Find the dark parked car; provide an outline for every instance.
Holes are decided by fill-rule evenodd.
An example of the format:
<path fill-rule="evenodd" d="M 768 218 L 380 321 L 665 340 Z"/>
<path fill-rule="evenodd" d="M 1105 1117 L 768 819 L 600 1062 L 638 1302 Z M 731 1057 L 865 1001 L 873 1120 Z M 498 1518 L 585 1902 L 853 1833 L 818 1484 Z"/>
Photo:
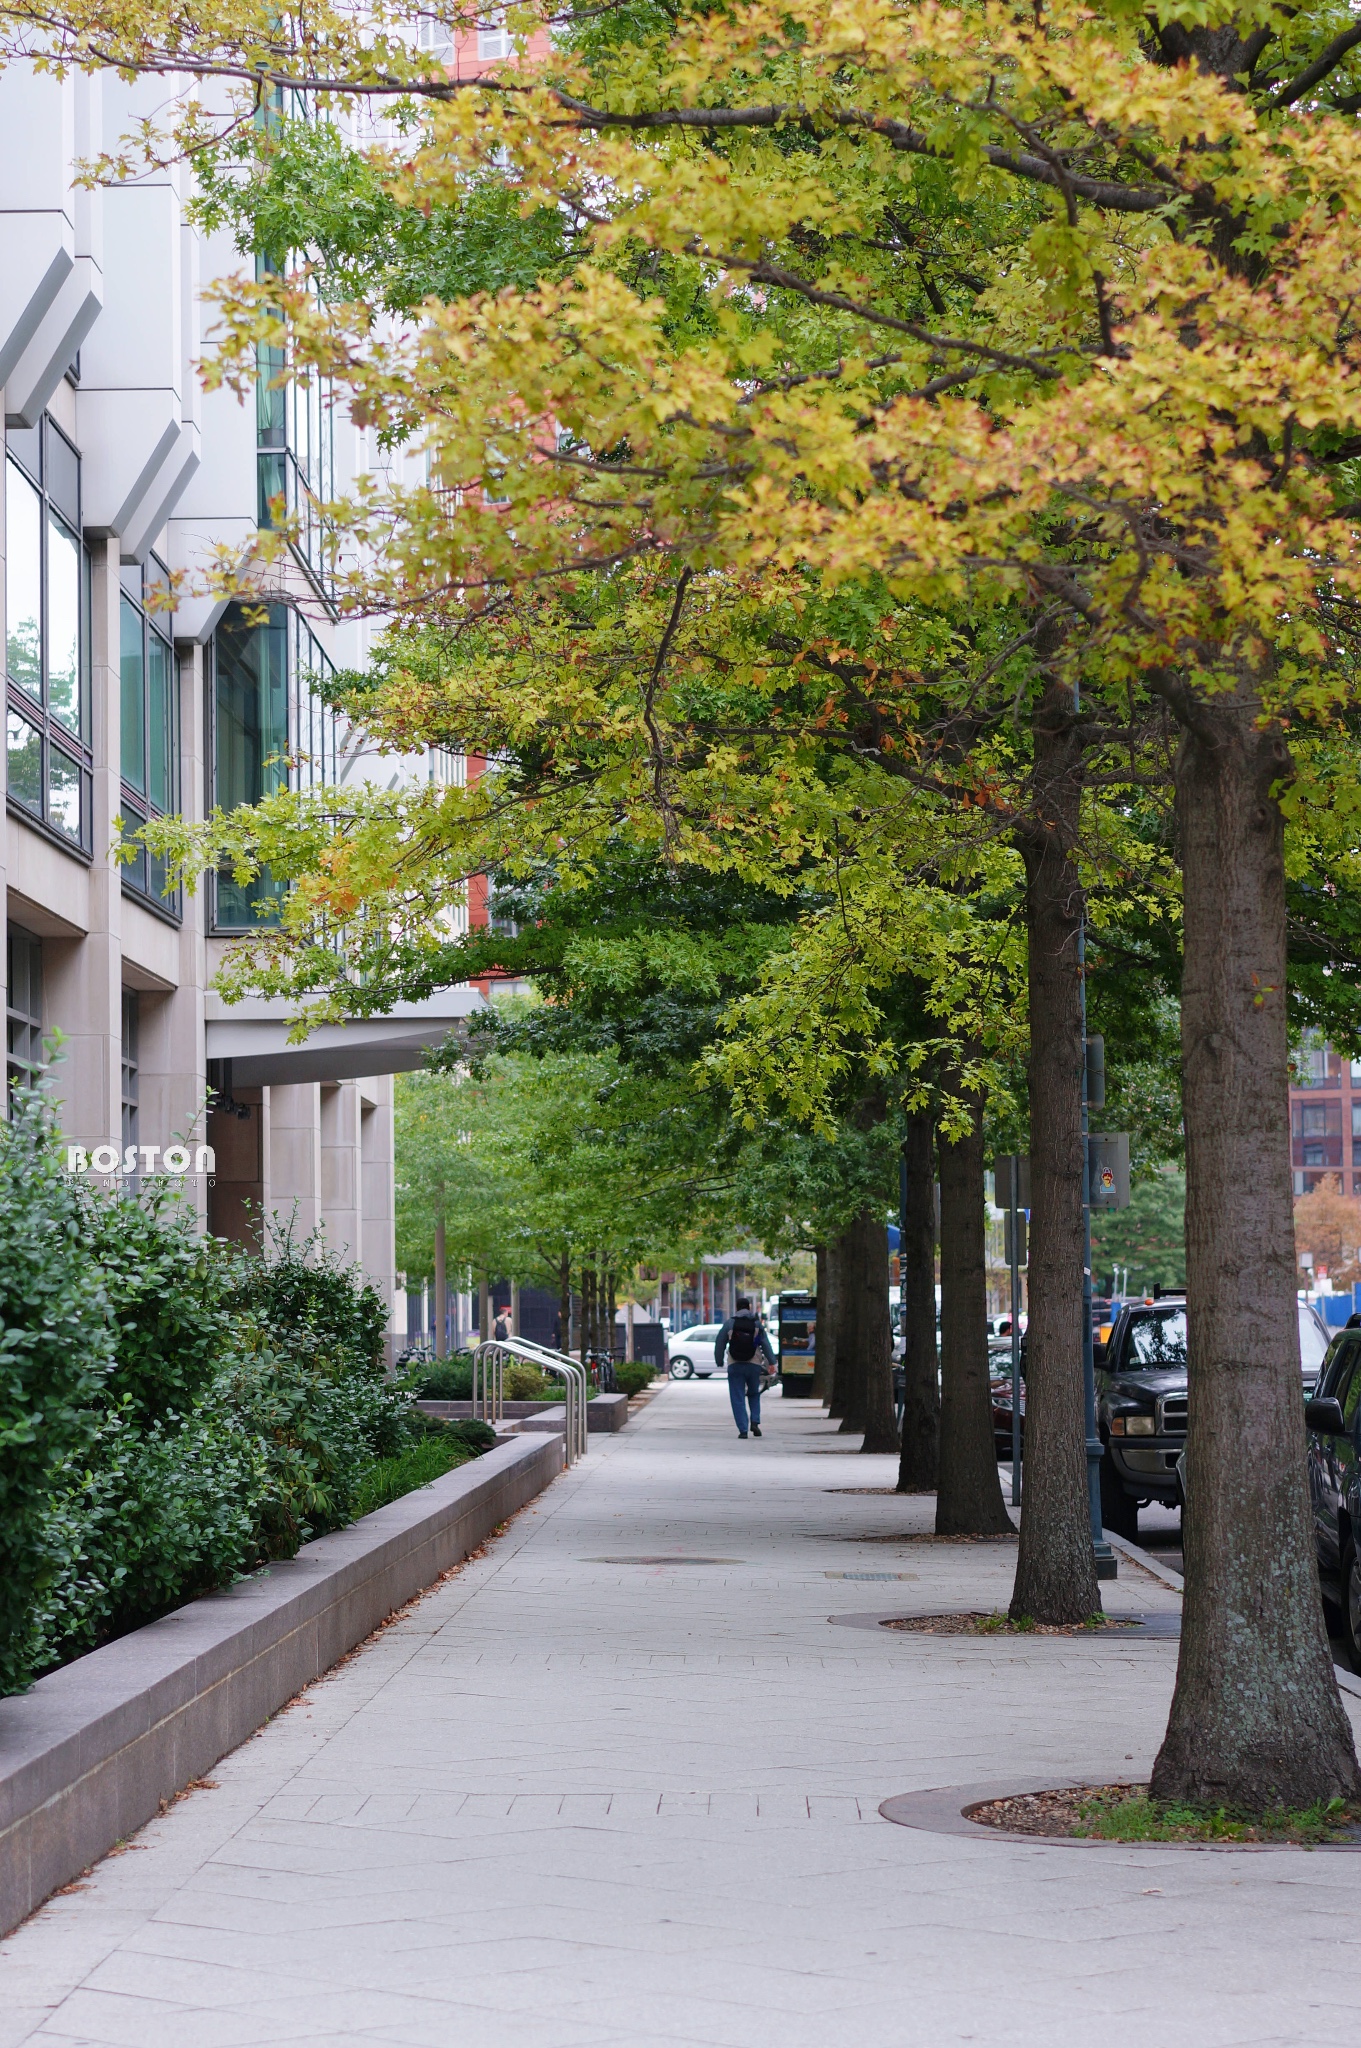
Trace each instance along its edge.
<path fill-rule="evenodd" d="M 1185 1297 L 1164 1297 L 1149 1303 L 1130 1304 L 1120 1310 L 1108 1344 L 1095 1352 L 1099 1431 L 1105 1448 L 1100 1471 L 1103 1522 L 1113 1534 L 1136 1540 L 1139 1504 L 1157 1501 L 1173 1508 L 1182 1504 L 1177 1462 L 1185 1446 L 1187 1425 L 1187 1325 Z M 1328 1347 L 1327 1332 L 1313 1308 L 1301 1303 L 1298 1310 L 1303 1392 L 1312 1392 Z"/>
<path fill-rule="evenodd" d="M 1306 1402 L 1305 1415 L 1308 1437 L 1308 1476 L 1316 1552 L 1323 1594 L 1340 1611 L 1343 1637 L 1353 1669 L 1361 1672 L 1361 1565 L 1356 1547 L 1361 1524 L 1361 1469 L 1358 1458 L 1358 1425 L 1361 1420 L 1361 1330 L 1344 1330 L 1333 1339 L 1313 1398 Z"/>
<path fill-rule="evenodd" d="M 1008 1338 L 1005 1351 L 990 1343 L 990 1386 L 995 1454 L 999 1463 L 1010 1463 L 1013 1455 L 1012 1427 L 1011 1357 Z M 1026 1404 L 1025 1376 L 1022 1370 L 1020 1399 L 1022 1451 L 1024 1456 Z"/>

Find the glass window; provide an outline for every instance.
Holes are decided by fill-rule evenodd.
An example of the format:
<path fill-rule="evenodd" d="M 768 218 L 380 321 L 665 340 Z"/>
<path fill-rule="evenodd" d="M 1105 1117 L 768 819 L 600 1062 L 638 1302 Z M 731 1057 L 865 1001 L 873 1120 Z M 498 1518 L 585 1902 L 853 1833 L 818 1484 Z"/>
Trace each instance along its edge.
<path fill-rule="evenodd" d="M 343 728 L 321 693 L 332 670 L 331 662 L 305 622 L 294 610 L 275 604 L 262 616 L 260 607 L 228 606 L 214 637 L 213 787 L 215 804 L 226 811 L 257 802 L 283 787 L 334 786 L 345 778 L 340 743 Z M 218 873 L 215 918 L 218 929 L 237 930 L 275 921 L 285 885 L 266 874 L 239 885 L 229 873 Z"/>
<path fill-rule="evenodd" d="M 1187 1321 L 1184 1307 L 1137 1318 L 1131 1322 L 1125 1365 L 1126 1370 L 1185 1368 L 1187 1361 Z"/>
<path fill-rule="evenodd" d="M 146 569 L 124 567 L 120 603 L 120 688 L 121 810 L 125 843 L 137 844 L 136 857 L 122 869 L 124 892 L 147 899 L 161 913 L 177 918 L 182 910 L 179 889 L 167 891 L 164 861 L 147 853 L 136 837 L 149 818 L 174 812 L 178 802 L 177 674 L 173 649 L 165 634 L 166 612 L 148 609 L 147 599 L 166 583 L 166 570 L 153 560 Z"/>
<path fill-rule="evenodd" d="M 147 771 L 148 793 L 152 804 L 164 814 L 174 807 L 175 730 L 172 650 L 157 632 L 151 631 L 148 636 L 147 659 Z"/>
<path fill-rule="evenodd" d="M 1338 1085 L 1340 1078 L 1340 1061 L 1327 1045 L 1314 1034 L 1304 1034 L 1296 1064 L 1299 1077 L 1298 1085 L 1307 1088 Z"/>
<path fill-rule="evenodd" d="M 256 352 L 257 520 L 262 529 L 273 528 L 281 515 L 297 522 L 292 544 L 294 555 L 309 574 L 318 593 L 329 603 L 330 567 L 322 506 L 334 497 L 334 406 L 330 384 L 314 376 L 290 376 L 287 353 L 275 343 L 260 343 Z M 256 273 L 258 280 L 277 274 L 280 265 L 266 256 L 257 256 Z"/>
<path fill-rule="evenodd" d="M 9 681 L 40 703 L 42 696 L 42 577 L 41 554 L 42 512 L 40 495 L 11 461 L 7 467 L 6 645 Z"/>
<path fill-rule="evenodd" d="M 7 713 L 7 791 L 12 800 L 41 815 L 42 809 L 42 786 L 41 735 L 35 726 L 21 713 L 12 708 Z"/>
<path fill-rule="evenodd" d="M 120 602 L 120 649 L 121 771 L 123 781 L 140 794 L 146 794 L 146 655 L 145 651 L 146 623 L 140 611 L 124 594 Z"/>
<path fill-rule="evenodd" d="M 420 20 L 418 30 L 418 46 L 421 51 L 431 53 L 446 61 L 453 56 L 453 34 L 447 23 L 424 14 Z"/>
<path fill-rule="evenodd" d="M 477 29 L 477 54 L 480 61 L 486 62 L 503 60 L 510 55 L 510 38 L 504 23 L 504 12 L 497 11 L 484 19 Z"/>
<path fill-rule="evenodd" d="M 81 551 L 78 541 L 61 520 L 49 512 L 47 539 L 47 652 L 49 709 L 71 732 L 79 734 L 82 728 L 81 651 Z"/>
<path fill-rule="evenodd" d="M 43 1060 L 42 1035 L 42 981 L 40 941 L 17 926 L 9 926 L 6 937 L 7 989 L 7 1088 L 36 1082 Z"/>
<path fill-rule="evenodd" d="M 1358 1355 L 1357 1339 L 1353 1333 L 1345 1332 L 1330 1345 L 1318 1383 L 1319 1393 L 1343 1401 Z"/>
<path fill-rule="evenodd" d="M 81 517 L 79 455 L 51 421 L 47 419 L 45 426 L 43 453 L 43 480 L 52 503 L 63 513 L 70 524 L 78 529 Z"/>
<path fill-rule="evenodd" d="M 79 456 L 49 418 L 39 428 L 8 432 L 5 480 L 8 551 L 5 580 L 5 648 L 7 683 L 7 794 L 9 801 L 73 845 L 89 852 L 91 763 L 88 741 L 88 564 L 79 539 Z"/>
<path fill-rule="evenodd" d="M 121 1054 L 122 1076 L 122 1140 L 124 1149 L 137 1145 L 139 1138 L 139 997 L 135 990 L 124 989 L 122 996 L 122 1037 Z"/>
<path fill-rule="evenodd" d="M 263 621 L 254 607 L 229 605 L 215 635 L 214 795 L 216 804 L 226 812 L 254 803 L 288 784 L 288 678 L 286 610 L 272 605 Z M 267 873 L 244 885 L 224 871 L 217 876 L 216 921 L 221 928 L 240 929 L 274 921 L 282 889 Z"/>
<path fill-rule="evenodd" d="M 54 744 L 48 746 L 47 811 L 49 824 L 79 844 L 81 836 L 82 788 L 83 779 L 79 764 L 66 752 Z"/>

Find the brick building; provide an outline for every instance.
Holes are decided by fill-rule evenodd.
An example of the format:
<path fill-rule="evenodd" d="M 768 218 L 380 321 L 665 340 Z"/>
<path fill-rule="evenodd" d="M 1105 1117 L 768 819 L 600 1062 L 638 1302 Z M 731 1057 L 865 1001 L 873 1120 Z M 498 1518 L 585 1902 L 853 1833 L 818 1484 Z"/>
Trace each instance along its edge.
<path fill-rule="evenodd" d="M 1291 1140 L 1294 1193 L 1298 1196 L 1308 1192 L 1330 1175 L 1336 1176 L 1343 1193 L 1361 1195 L 1361 1062 L 1347 1062 L 1326 1045 L 1306 1043 L 1298 1064 L 1303 1077 L 1290 1088 Z"/>

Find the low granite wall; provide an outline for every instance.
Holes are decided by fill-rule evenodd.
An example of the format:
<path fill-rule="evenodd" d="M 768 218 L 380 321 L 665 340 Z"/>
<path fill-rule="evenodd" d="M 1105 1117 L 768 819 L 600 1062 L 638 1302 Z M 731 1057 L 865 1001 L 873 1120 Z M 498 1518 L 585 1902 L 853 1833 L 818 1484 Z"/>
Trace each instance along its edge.
<path fill-rule="evenodd" d="M 529 1429 L 550 1428 L 565 1432 L 565 1408 L 562 1403 L 545 1400 L 506 1400 L 502 1404 L 503 1416 Z M 587 1433 L 616 1432 L 623 1428 L 628 1419 L 628 1397 L 622 1393 L 594 1395 L 587 1402 Z M 443 1420 L 469 1419 L 473 1413 L 472 1401 L 423 1400 L 416 1401 L 417 1408 Z"/>
<path fill-rule="evenodd" d="M 25 1695 L 0 1700 L 0 1934 L 9 1931 L 47 1897 L 152 1817 L 160 1805 L 248 1737 L 288 1700 L 368 1636 L 384 1619 L 474 1550 L 497 1525 L 543 1490 L 563 1467 L 562 1435 L 537 1435 L 509 1438 L 480 1458 L 220 1593 L 206 1596 L 44 1677 Z"/>

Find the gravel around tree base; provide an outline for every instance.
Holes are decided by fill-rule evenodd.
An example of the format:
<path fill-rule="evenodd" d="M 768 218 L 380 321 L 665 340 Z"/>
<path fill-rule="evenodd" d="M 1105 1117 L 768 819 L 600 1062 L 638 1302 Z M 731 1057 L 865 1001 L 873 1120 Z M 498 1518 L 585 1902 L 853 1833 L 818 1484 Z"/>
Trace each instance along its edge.
<path fill-rule="evenodd" d="M 1063 1788 L 984 1801 L 964 1809 L 967 1819 L 1008 1833 L 1124 1842 L 1233 1842 L 1309 1846 L 1331 1843 L 1361 1843 L 1361 1806 L 1337 1800 L 1299 1811 L 1251 1815 L 1228 1808 L 1202 1808 L 1149 1798 L 1147 1785 L 1126 1783 Z"/>
<path fill-rule="evenodd" d="M 881 1626 L 893 1630 L 942 1636 L 1027 1635 L 1083 1636 L 1105 1631 L 1138 1628 L 1142 1625 L 1142 1617 L 1127 1618 L 1097 1614 L 1080 1623 L 1062 1625 L 1042 1624 L 1023 1618 L 1014 1622 L 1001 1613 L 968 1612 L 964 1613 L 894 1618 L 883 1622 Z"/>

